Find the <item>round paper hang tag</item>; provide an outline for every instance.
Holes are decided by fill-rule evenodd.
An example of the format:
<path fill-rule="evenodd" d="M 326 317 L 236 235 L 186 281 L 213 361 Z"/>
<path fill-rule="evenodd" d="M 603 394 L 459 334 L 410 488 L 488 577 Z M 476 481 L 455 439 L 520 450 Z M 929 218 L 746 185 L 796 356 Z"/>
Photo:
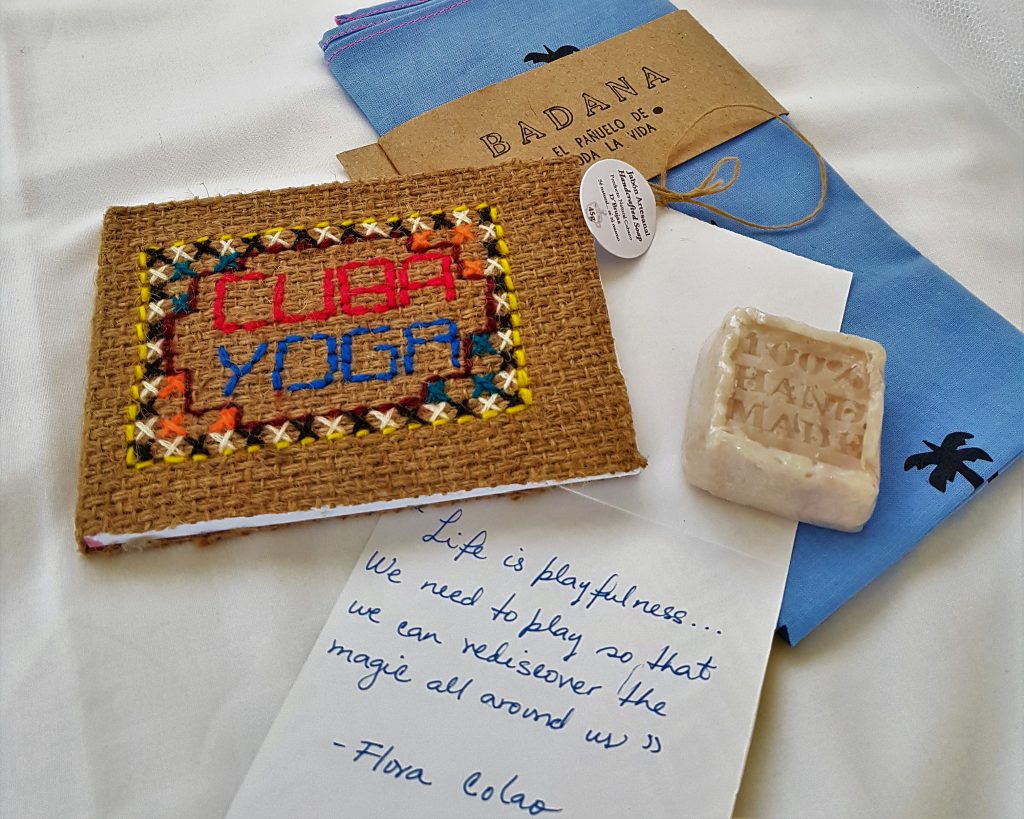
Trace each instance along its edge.
<path fill-rule="evenodd" d="M 580 189 L 580 203 L 588 228 L 600 245 L 614 255 L 623 258 L 635 258 L 646 252 L 654 238 L 656 219 L 656 203 L 651 187 L 639 171 L 627 163 L 613 159 L 604 159 L 593 164 L 584 174 Z"/>

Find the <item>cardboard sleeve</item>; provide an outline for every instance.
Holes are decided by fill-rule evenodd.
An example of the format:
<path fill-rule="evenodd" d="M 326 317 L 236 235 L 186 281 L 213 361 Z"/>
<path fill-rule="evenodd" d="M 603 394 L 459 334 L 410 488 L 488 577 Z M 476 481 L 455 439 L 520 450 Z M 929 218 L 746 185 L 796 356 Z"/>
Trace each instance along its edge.
<path fill-rule="evenodd" d="M 383 135 L 376 143 L 340 153 L 337 157 L 353 180 L 492 165 L 506 161 L 575 156 L 581 167 L 603 158 L 618 158 L 636 167 L 648 178 L 722 143 L 786 110 L 687 12 L 679 11 L 589 48 L 568 55 L 504 81 L 486 87 L 412 119 Z M 736 108 L 715 111 L 689 132 L 682 147 L 676 146 L 684 132 L 710 110 L 732 105 L 751 105 L 764 110 Z"/>

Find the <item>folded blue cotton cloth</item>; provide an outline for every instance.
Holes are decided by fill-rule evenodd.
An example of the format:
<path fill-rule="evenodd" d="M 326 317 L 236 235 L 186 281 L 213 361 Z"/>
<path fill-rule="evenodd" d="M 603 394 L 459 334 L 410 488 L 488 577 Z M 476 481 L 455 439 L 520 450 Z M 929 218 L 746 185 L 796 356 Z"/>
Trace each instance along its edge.
<path fill-rule="evenodd" d="M 527 71 L 538 63 L 525 61 L 529 53 L 546 54 L 545 45 L 554 51 L 567 44 L 581 50 L 675 10 L 669 2 L 646 0 L 638 3 L 609 0 L 577 0 L 554 2 L 533 0 L 402 0 L 336 18 L 340 25 L 324 34 L 320 44 L 331 72 L 381 135 L 415 116 L 486 86 Z"/>
<path fill-rule="evenodd" d="M 888 351 L 880 492 L 875 514 L 861 533 L 846 534 L 800 524 L 778 625 L 784 637 L 794 645 L 864 586 L 910 551 L 928 532 L 1024 451 L 1024 336 L 903 240 L 829 167 L 827 203 L 819 216 L 799 228 L 771 232 L 748 229 L 721 218 L 718 224 L 786 250 L 854 273 L 842 330 L 879 341 Z M 417 115 L 483 87 L 531 69 L 536 58 L 567 46 L 583 49 L 676 10 L 667 0 L 559 0 L 406 0 L 340 16 L 321 42 L 329 69 L 381 135 Z M 770 121 L 670 171 L 668 185 L 677 190 L 690 190 L 722 155 L 741 156 L 743 175 L 733 187 L 715 198 L 716 205 L 760 224 L 778 224 L 797 219 L 812 209 L 819 195 L 819 169 L 807 146 L 778 120 Z M 713 217 L 698 207 L 675 205 L 679 210 L 709 221 Z"/>

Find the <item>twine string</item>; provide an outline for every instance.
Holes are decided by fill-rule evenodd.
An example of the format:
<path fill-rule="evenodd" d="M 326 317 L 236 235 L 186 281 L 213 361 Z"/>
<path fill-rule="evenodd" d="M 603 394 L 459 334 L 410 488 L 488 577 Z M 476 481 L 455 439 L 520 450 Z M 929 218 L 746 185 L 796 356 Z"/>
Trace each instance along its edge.
<path fill-rule="evenodd" d="M 749 104 L 727 104 L 714 107 L 706 111 L 686 128 L 668 153 L 660 175 L 660 183 L 651 185 L 658 206 L 678 202 L 691 204 L 751 228 L 769 231 L 783 230 L 800 226 L 812 220 L 822 211 L 827 195 L 827 175 L 825 162 L 821 154 L 808 138 L 781 116 L 760 106 Z M 741 160 L 736 156 L 726 156 L 715 163 L 711 170 L 697 186 L 686 192 L 674 191 L 666 186 L 667 176 L 672 157 L 684 143 L 696 126 L 709 116 L 721 110 L 736 108 L 753 109 L 769 114 L 791 131 L 812 151 L 817 160 L 820 177 L 820 196 L 814 209 L 802 218 L 788 223 L 776 225 L 765 225 L 750 221 L 701 200 L 701 198 L 726 191 L 740 178 Z M 728 164 L 729 168 L 728 176 L 724 178 L 718 175 Z"/>

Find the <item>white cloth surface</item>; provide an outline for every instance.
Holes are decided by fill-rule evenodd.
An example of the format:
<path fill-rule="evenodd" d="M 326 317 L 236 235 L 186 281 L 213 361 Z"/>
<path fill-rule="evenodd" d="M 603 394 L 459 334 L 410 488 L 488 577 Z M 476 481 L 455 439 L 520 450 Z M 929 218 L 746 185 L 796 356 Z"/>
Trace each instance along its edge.
<path fill-rule="evenodd" d="M 219 817 L 239 784 L 372 527 L 373 519 L 336 520 L 235 539 L 204 549 L 182 546 L 113 558 L 85 559 L 74 552 L 73 511 L 99 227 L 104 206 L 304 184 L 343 178 L 334 153 L 369 142 L 375 135 L 321 64 L 316 41 L 335 13 L 356 8 L 357 2 L 169 2 L 5 0 L 0 11 L 0 382 L 4 433 L 0 438 L 0 815 L 7 817 Z M 1018 816 L 1024 814 L 1024 662 L 1023 469 L 1010 470 L 796 649 L 775 645 L 737 814 L 763 816 Z M 886 8 L 872 4 L 698 2 L 686 7 L 794 113 L 794 120 L 854 188 L 911 242 L 1013 322 L 1021 325 L 1024 258 L 1024 153 L 1020 139 Z"/>

